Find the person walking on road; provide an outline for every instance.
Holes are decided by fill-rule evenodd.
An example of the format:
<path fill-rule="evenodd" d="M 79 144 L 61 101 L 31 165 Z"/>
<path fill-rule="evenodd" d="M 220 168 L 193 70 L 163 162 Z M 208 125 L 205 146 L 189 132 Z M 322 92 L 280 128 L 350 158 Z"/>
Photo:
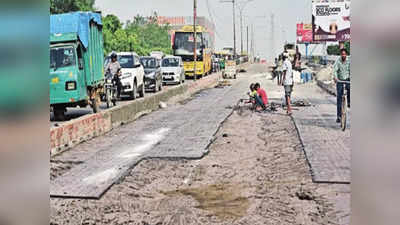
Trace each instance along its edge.
<path fill-rule="evenodd" d="M 348 54 L 347 50 L 343 48 L 342 50 L 341 48 L 341 57 L 336 60 L 333 70 L 334 80 L 336 84 L 337 92 L 337 118 L 336 122 L 339 123 L 341 122 L 341 113 L 342 97 L 344 92 L 344 88 L 348 89 L 347 90 L 347 101 L 349 109 L 350 107 L 350 84 L 346 84 L 338 81 L 350 81 L 350 59 L 348 59 Z"/>
<path fill-rule="evenodd" d="M 287 109 L 287 114 L 290 115 L 292 114 L 291 103 L 291 95 L 293 88 L 293 77 L 292 64 L 289 59 L 288 55 L 287 53 L 283 55 L 283 60 L 284 60 L 282 68 L 283 72 L 283 79 L 282 77 L 285 94 L 285 97 Z"/>

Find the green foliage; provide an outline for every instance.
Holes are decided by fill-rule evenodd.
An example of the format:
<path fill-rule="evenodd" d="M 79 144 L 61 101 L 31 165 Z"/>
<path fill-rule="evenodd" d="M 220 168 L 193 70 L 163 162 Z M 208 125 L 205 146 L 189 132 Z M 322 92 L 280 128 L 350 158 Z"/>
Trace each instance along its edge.
<path fill-rule="evenodd" d="M 53 14 L 57 14 L 70 12 L 75 11 L 95 11 L 94 6 L 95 0 L 50 0 L 50 13 Z"/>
<path fill-rule="evenodd" d="M 113 33 L 117 31 L 117 30 L 122 28 L 122 24 L 119 20 L 117 16 L 113 15 L 107 15 L 107 16 L 102 18 L 103 28 L 104 29 L 111 31 Z"/>
<path fill-rule="evenodd" d="M 171 54 L 172 52 L 170 39 L 168 33 L 171 27 L 167 26 L 159 26 L 157 23 L 157 14 L 155 14 L 148 19 L 138 15 L 134 17 L 133 21 L 128 21 L 124 27 L 117 17 L 113 15 L 108 15 L 103 18 L 104 53 L 106 55 L 113 51 L 133 51 L 140 55 L 148 55 L 152 51 L 162 51 L 166 54 Z"/>
<path fill-rule="evenodd" d="M 168 33 L 171 27 L 167 26 L 159 26 L 157 23 L 158 13 L 152 13 L 154 14 L 147 19 L 139 15 L 134 17 L 133 21 L 128 21 L 125 28 L 116 15 L 108 15 L 102 18 L 103 28 L 104 50 L 104 54 L 106 55 L 113 51 L 121 52 L 122 51 L 134 51 L 140 55 L 148 55 L 152 51 L 162 51 L 166 54 L 172 54 L 171 44 Z M 51 14 L 56 14 L 74 11 L 95 11 L 94 6 L 95 0 L 50 0 L 50 10 Z"/>
<path fill-rule="evenodd" d="M 327 51 L 328 55 L 340 55 L 340 52 L 339 45 L 332 45 L 327 47 Z M 350 55 L 350 42 L 346 42 L 345 41 L 344 46 L 347 50 L 349 53 Z"/>

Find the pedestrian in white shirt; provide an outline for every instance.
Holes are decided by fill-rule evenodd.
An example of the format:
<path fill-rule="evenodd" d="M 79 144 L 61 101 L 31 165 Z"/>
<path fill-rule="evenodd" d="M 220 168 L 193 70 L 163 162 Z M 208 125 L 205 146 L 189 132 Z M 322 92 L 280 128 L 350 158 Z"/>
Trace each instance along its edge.
<path fill-rule="evenodd" d="M 291 63 L 287 54 L 285 54 L 284 53 L 283 58 L 284 61 L 282 66 L 283 74 L 283 84 L 285 92 L 285 96 L 287 108 L 287 114 L 290 115 L 292 114 L 291 103 L 291 95 L 293 88 L 293 78 L 292 63 Z"/>

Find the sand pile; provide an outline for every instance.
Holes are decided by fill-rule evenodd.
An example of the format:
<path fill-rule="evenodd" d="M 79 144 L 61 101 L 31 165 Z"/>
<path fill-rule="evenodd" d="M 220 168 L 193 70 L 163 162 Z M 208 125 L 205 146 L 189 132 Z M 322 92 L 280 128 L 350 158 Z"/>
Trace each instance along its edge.
<path fill-rule="evenodd" d="M 326 81 L 331 81 L 333 78 L 333 67 L 331 66 L 327 66 L 327 67 L 322 69 L 322 70 L 318 72 L 316 76 L 317 76 L 317 80 Z"/>

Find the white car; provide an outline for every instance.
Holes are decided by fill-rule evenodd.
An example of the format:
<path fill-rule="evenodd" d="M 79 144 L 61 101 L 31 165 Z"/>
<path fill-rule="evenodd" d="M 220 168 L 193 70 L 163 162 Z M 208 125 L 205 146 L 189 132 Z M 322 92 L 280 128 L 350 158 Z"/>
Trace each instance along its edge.
<path fill-rule="evenodd" d="M 138 94 L 140 97 L 144 97 L 145 92 L 144 77 L 144 69 L 140 62 L 139 57 L 135 52 L 119 52 L 117 54 L 119 62 L 121 66 L 121 72 L 122 74 L 120 78 L 122 86 L 121 94 L 125 94 L 129 95 L 131 99 L 136 99 Z M 106 57 L 106 61 L 105 65 L 107 65 L 110 60 L 110 56 Z"/>
<path fill-rule="evenodd" d="M 167 56 L 162 59 L 161 65 L 161 69 L 162 79 L 164 84 L 180 84 L 185 82 L 185 73 L 182 60 L 181 57 L 175 56 Z"/>

